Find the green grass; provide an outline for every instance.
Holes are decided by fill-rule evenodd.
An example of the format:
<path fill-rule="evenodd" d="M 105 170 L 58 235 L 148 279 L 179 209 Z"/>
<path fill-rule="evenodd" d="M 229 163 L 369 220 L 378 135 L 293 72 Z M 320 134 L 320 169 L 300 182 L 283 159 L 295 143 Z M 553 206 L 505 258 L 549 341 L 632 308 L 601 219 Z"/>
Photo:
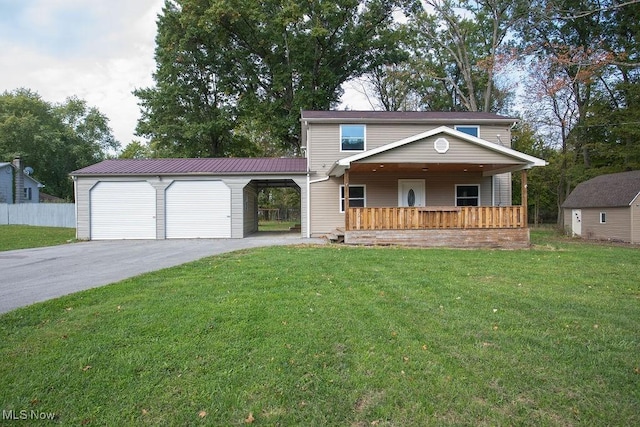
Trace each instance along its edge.
<path fill-rule="evenodd" d="M 640 249 L 588 244 L 533 232 L 534 249 L 519 251 L 368 248 L 337 246 L 260 248 L 205 259 L 11 312 L 0 317 L 0 410 L 55 412 L 58 423 L 72 425 L 244 425 L 253 418 L 255 425 L 437 426 L 448 425 L 550 425 L 639 425 L 640 417 Z"/>
<path fill-rule="evenodd" d="M 291 227 L 292 227 L 299 223 L 295 221 L 264 221 L 260 220 L 259 223 L 259 231 L 289 231 Z"/>
<path fill-rule="evenodd" d="M 75 240 L 75 228 L 41 227 L 37 226 L 17 225 L 0 225 L 0 251 L 4 251 L 20 249 L 59 245 Z"/>

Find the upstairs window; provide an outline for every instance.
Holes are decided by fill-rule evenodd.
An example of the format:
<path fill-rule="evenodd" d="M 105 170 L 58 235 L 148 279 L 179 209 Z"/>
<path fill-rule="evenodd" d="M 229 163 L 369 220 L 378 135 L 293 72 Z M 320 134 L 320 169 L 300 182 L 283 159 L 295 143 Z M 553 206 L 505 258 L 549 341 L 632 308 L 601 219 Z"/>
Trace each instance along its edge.
<path fill-rule="evenodd" d="M 456 185 L 456 206 L 480 206 L 479 185 Z"/>
<path fill-rule="evenodd" d="M 23 188 L 24 192 L 24 200 L 32 200 L 32 188 L 28 187 L 24 187 L 26 188 Z"/>
<path fill-rule="evenodd" d="M 475 137 L 479 137 L 479 126 L 475 126 L 475 125 L 471 126 L 467 125 L 463 126 L 462 125 L 460 126 L 455 126 L 455 130 Z"/>
<path fill-rule="evenodd" d="M 341 151 L 365 151 L 365 125 L 341 125 L 340 130 Z"/>

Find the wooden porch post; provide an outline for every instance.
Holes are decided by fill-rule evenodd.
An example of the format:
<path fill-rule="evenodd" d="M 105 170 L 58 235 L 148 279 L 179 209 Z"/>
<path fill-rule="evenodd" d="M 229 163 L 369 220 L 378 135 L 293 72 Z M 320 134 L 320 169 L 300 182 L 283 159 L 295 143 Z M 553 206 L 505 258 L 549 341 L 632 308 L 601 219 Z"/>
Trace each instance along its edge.
<path fill-rule="evenodd" d="M 527 181 L 527 170 L 523 169 L 521 172 L 521 183 L 522 187 L 521 192 L 521 203 L 523 211 L 523 225 L 525 228 L 528 227 L 528 203 L 527 186 L 528 188 Z"/>
<path fill-rule="evenodd" d="M 344 204 L 345 224 L 345 231 L 349 231 L 349 174 L 349 169 L 345 169 L 344 175 L 343 179 L 344 179 Z"/>

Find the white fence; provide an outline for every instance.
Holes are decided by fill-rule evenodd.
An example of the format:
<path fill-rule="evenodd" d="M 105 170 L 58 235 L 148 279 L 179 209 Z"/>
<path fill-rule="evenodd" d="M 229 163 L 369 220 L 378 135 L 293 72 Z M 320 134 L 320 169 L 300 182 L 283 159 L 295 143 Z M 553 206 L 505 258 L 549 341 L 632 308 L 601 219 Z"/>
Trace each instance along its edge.
<path fill-rule="evenodd" d="M 21 204 L 0 204 L 0 225 L 16 224 L 27 225 L 76 228 L 75 208 L 75 204 L 69 203 L 23 203 Z"/>

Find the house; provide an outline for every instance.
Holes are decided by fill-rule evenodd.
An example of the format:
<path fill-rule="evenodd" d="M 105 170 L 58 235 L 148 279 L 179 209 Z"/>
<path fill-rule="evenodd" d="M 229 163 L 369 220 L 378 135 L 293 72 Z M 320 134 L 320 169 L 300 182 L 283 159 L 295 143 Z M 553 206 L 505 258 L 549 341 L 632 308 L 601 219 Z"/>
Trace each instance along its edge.
<path fill-rule="evenodd" d="M 23 178 L 22 183 L 18 183 L 23 190 L 22 196 L 22 200 L 16 201 L 14 190 L 16 187 L 16 178 L 18 178 L 17 169 L 12 163 L 0 162 L 0 203 L 5 203 L 12 204 L 16 202 L 23 203 L 39 203 L 40 197 L 40 189 L 45 186 L 26 173 L 22 173 Z"/>
<path fill-rule="evenodd" d="M 523 196 L 526 205 L 526 170 L 536 166 L 544 166 L 546 161 L 510 149 L 510 130 L 517 119 L 485 113 L 301 111 L 303 157 L 282 159 L 176 159 L 108 160 L 72 173 L 76 190 L 78 238 L 89 239 L 204 237 L 241 238 L 257 231 L 257 195 L 262 187 L 293 187 L 299 191 L 301 204 L 301 232 L 303 237 L 324 236 L 335 232 L 343 235 L 346 243 L 478 247 L 526 247 L 530 242 L 525 208 L 511 204 L 511 173 L 518 171 L 523 175 Z"/>
<path fill-rule="evenodd" d="M 568 233 L 588 239 L 606 240 L 628 242 L 636 244 L 640 243 L 640 170 L 603 175 L 591 179 L 581 183 L 573 190 L 562 205 L 565 228 Z"/>

